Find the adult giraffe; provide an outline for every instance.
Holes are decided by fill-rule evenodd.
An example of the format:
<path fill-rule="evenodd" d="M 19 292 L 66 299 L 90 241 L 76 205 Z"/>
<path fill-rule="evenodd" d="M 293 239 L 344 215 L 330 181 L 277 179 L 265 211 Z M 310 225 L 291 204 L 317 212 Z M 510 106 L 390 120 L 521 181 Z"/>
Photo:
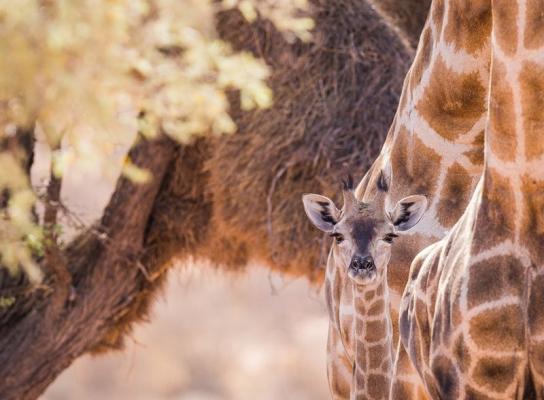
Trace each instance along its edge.
<path fill-rule="evenodd" d="M 380 155 L 356 189 L 356 199 L 371 202 L 383 202 L 383 209 L 390 209 L 400 199 L 411 194 L 425 194 L 429 201 L 429 209 L 411 235 L 402 236 L 393 249 L 388 271 L 393 327 L 393 334 L 397 333 L 396 321 L 400 296 L 406 284 L 411 261 L 421 249 L 443 237 L 463 213 L 482 170 L 483 160 L 483 133 L 487 111 L 486 97 L 489 74 L 489 44 L 487 40 L 491 27 L 490 9 L 484 1 L 456 1 L 446 12 L 444 1 L 434 1 L 423 32 L 413 66 L 407 75 L 396 116 Z M 328 375 L 333 398 L 348 398 L 353 381 L 354 355 L 355 320 L 356 314 L 354 302 L 357 288 L 347 279 L 347 271 L 335 265 L 329 256 L 325 289 L 330 317 Z M 397 378 L 409 384 L 418 382 L 413 375 L 405 374 Z M 416 383 L 412 388 L 403 388 L 420 394 L 419 387 Z M 380 188 L 388 188 L 385 196 L 380 192 Z"/>
<path fill-rule="evenodd" d="M 400 323 L 403 346 L 433 399 L 531 399 L 544 397 L 544 115 L 544 2 L 535 0 L 487 0 L 492 16 L 492 31 L 486 39 L 491 45 L 489 92 L 489 114 L 485 136 L 485 160 L 483 173 L 466 211 L 445 239 L 424 250 L 414 261 L 402 302 Z M 460 2 L 450 0 L 446 12 Z"/>

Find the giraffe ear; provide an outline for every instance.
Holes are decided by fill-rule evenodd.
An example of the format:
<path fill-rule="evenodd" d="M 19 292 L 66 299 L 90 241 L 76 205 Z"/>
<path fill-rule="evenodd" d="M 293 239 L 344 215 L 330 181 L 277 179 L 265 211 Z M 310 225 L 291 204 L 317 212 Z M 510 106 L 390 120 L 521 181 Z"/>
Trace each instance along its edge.
<path fill-rule="evenodd" d="M 426 210 L 428 201 L 426 197 L 421 195 L 413 195 L 401 199 L 390 214 L 391 221 L 397 231 L 405 231 L 410 229 L 418 223 Z"/>
<path fill-rule="evenodd" d="M 388 192 L 391 182 L 392 174 L 391 165 L 388 161 L 380 171 L 376 180 L 376 186 L 379 191 L 384 192 Z"/>
<path fill-rule="evenodd" d="M 336 223 L 338 222 L 340 212 L 336 207 L 332 200 L 324 196 L 313 194 L 305 194 L 302 199 L 305 211 L 308 217 L 315 227 L 325 232 L 332 232 Z"/>

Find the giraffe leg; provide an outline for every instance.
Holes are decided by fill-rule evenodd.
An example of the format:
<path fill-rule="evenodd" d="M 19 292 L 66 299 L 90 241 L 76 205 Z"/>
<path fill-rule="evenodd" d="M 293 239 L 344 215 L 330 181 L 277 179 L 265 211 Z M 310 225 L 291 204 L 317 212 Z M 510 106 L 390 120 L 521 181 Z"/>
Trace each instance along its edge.
<path fill-rule="evenodd" d="M 528 304 L 527 326 L 529 335 L 529 371 L 525 386 L 525 393 L 528 393 L 527 397 L 533 399 L 544 399 L 544 320 L 541 315 L 544 302 L 544 264 L 532 272 L 530 287 L 528 291 L 529 295 Z M 533 397 L 528 397 L 530 393 Z"/>
<path fill-rule="evenodd" d="M 427 392 L 422 383 L 420 377 L 414 367 L 404 347 L 399 338 L 398 343 L 394 367 L 394 371 L 391 389 L 390 398 L 392 400 L 402 399 L 411 400 L 428 400 L 430 397 Z"/>

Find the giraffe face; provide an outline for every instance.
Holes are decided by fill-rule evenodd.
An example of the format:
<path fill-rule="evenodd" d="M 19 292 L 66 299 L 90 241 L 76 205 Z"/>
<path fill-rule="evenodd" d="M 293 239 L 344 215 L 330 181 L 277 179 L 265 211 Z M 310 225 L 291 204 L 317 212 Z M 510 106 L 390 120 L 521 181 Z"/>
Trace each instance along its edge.
<path fill-rule="evenodd" d="M 336 240 L 333 245 L 333 254 L 336 266 L 345 270 L 352 281 L 358 285 L 368 285 L 379 282 L 386 277 L 386 271 L 391 253 L 391 247 L 395 238 L 401 233 L 408 230 L 417 224 L 421 218 L 427 206 L 427 200 L 425 196 L 415 195 L 406 197 L 399 201 L 392 210 L 385 210 L 383 206 L 376 201 L 367 203 L 356 199 L 352 187 L 346 183 L 343 191 L 344 199 L 344 205 L 341 210 L 336 207 L 332 200 L 324 196 L 313 194 L 307 194 L 302 197 L 306 213 L 313 224 L 319 229 L 327 233 Z M 382 180 L 378 180 L 378 185 L 383 191 L 384 184 Z"/>
<path fill-rule="evenodd" d="M 393 225 L 389 219 L 377 213 L 370 204 L 361 203 L 361 210 L 355 212 L 347 213 L 339 220 L 330 234 L 335 240 L 333 247 L 333 254 L 336 265 L 346 270 L 348 275 L 353 282 L 360 285 L 368 285 L 379 282 L 384 275 L 391 253 L 390 246 L 397 235 Z"/>

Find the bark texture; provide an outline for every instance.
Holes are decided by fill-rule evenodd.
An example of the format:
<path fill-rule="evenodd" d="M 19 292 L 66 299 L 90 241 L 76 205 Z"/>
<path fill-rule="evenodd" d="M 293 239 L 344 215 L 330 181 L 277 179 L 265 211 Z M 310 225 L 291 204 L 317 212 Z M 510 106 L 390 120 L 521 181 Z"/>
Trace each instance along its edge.
<path fill-rule="evenodd" d="M 72 278 L 74 294 L 72 298 L 62 295 L 60 306 L 58 300 L 59 286 L 48 280 L 45 288 L 23 293 L 15 293 L 17 313 L 10 313 L 8 321 L 0 326 L 0 391 L 2 399 L 35 399 L 76 358 L 97 345 L 117 320 L 122 318 L 129 305 L 145 291 L 147 287 L 155 285 L 163 278 L 161 273 L 156 274 L 154 281 L 148 277 L 157 271 L 150 265 L 145 275 L 137 266 L 145 246 L 146 233 L 155 198 L 175 152 L 175 146 L 169 139 L 162 139 L 155 142 L 137 144 L 131 152 L 131 158 L 137 165 L 149 169 L 156 178 L 146 185 L 135 185 L 124 178 L 120 179 L 111 200 L 95 233 L 87 233 L 77 239 L 65 252 L 66 261 Z M 9 279 L 4 279 L 2 293 L 7 293 Z M 18 282 L 11 280 L 16 286 L 25 287 Z M 53 257 L 51 262 L 62 262 Z"/>

